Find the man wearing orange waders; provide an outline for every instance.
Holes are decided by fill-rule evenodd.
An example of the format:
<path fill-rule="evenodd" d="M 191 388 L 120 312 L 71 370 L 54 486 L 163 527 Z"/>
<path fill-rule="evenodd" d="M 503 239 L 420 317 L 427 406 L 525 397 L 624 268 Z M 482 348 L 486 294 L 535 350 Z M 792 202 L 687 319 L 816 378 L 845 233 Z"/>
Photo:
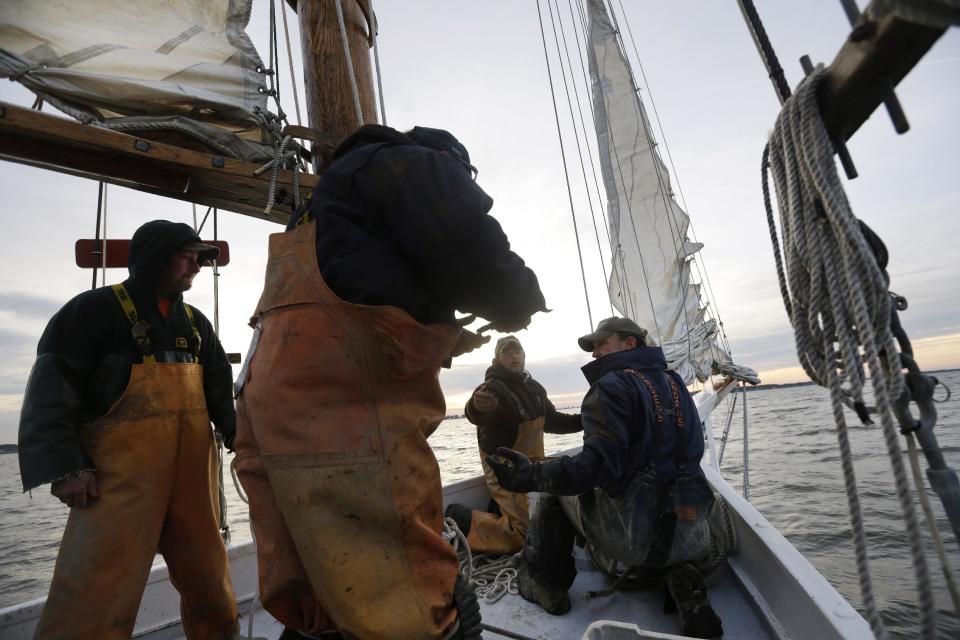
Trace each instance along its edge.
<path fill-rule="evenodd" d="M 527 493 L 515 493 L 502 488 L 484 457 L 496 454 L 498 447 L 506 447 L 520 452 L 532 459 L 542 459 L 544 455 L 543 433 L 574 433 L 582 430 L 580 416 L 559 413 L 548 398 L 545 390 L 525 368 L 525 353 L 519 340 L 513 335 L 501 338 L 496 344 L 492 366 L 487 369 L 484 383 L 477 388 L 465 406 L 465 414 L 469 421 L 476 425 L 481 461 L 487 486 L 500 513 L 475 510 L 455 502 L 447 507 L 446 515 L 456 521 L 473 552 L 499 555 L 514 554 L 523 548 L 529 522 Z"/>
<path fill-rule="evenodd" d="M 493 202 L 475 183 L 467 151 L 449 132 L 418 127 L 406 134 L 381 126 L 367 124 L 338 146 L 304 213 L 292 220 L 286 232 L 272 235 L 264 290 L 254 317 L 255 335 L 238 386 L 237 468 L 249 501 L 259 558 L 260 595 L 266 609 L 286 626 L 283 639 L 309 636 L 417 640 L 448 638 L 476 639 L 480 636 L 479 608 L 470 586 L 459 579 L 456 553 L 442 537 L 443 509 L 439 468 L 426 439 L 444 418 L 445 406 L 437 375 L 444 362 L 485 342 L 457 324 L 454 310 L 485 317 L 497 331 L 519 330 L 527 325 L 532 314 L 546 308 L 535 275 L 511 249 L 498 223 L 487 214 Z"/>
<path fill-rule="evenodd" d="M 51 482 L 51 492 L 71 508 L 49 593 L 35 636 L 40 639 L 115 640 L 131 638 L 139 605 L 155 553 L 160 552 L 166 561 L 172 582 L 180 593 L 183 626 L 189 639 L 218 640 L 234 637 L 239 628 L 226 551 L 219 530 L 217 454 L 211 420 L 230 449 L 235 431 L 231 367 L 208 319 L 181 300 L 203 262 L 217 257 L 218 248 L 204 244 L 189 225 L 159 220 L 142 225 L 130 243 L 129 280 L 83 293 L 68 302 L 50 321 L 38 345 L 38 357 L 28 381 L 20 420 L 19 455 L 24 491 Z"/>

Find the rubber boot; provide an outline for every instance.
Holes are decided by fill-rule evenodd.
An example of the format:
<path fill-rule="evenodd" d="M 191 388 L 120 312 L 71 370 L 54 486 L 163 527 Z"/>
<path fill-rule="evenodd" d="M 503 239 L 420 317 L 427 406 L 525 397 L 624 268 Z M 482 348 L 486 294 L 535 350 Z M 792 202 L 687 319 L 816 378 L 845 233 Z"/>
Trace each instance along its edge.
<path fill-rule="evenodd" d="M 517 580 L 519 594 L 526 600 L 539 605 L 543 610 L 552 615 L 563 615 L 571 609 L 571 602 L 566 589 L 552 589 L 545 586 L 536 580 L 530 575 L 524 562 L 518 571 Z"/>
<path fill-rule="evenodd" d="M 474 510 L 459 503 L 451 503 L 445 508 L 444 517 L 453 519 L 464 536 L 469 535 Z"/>
<path fill-rule="evenodd" d="M 712 608 L 708 600 L 706 587 L 701 574 L 695 566 L 687 563 L 668 569 L 665 579 L 666 587 L 677 608 L 683 635 L 698 638 L 717 638 L 723 635 L 722 622 Z"/>

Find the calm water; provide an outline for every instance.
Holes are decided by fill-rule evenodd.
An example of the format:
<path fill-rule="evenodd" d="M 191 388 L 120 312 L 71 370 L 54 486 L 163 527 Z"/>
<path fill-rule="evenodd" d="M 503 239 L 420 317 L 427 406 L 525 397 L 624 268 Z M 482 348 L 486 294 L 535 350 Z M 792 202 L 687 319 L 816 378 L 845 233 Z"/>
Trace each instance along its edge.
<path fill-rule="evenodd" d="M 810 386 L 748 393 L 750 501 L 785 535 L 840 592 L 857 607 L 860 602 L 849 520 L 829 402 L 826 391 Z M 915 637 L 917 615 L 913 573 L 899 507 L 894 495 L 890 466 L 879 427 L 860 427 L 851 413 L 851 438 L 870 545 L 874 586 L 886 623 L 900 638 Z M 0 603 L 0 607 L 44 595 L 49 581 L 67 510 L 45 490 L 29 495 L 21 494 L 16 455 L 1 455 L 0 460 Z M 431 440 L 446 483 L 475 475 L 479 470 L 473 427 L 460 418 L 444 422 Z M 938 374 L 956 393 L 950 403 L 938 405 L 940 416 L 937 433 L 949 465 L 960 469 L 960 371 Z M 950 600 L 926 530 L 929 567 L 936 585 L 940 638 L 960 638 L 960 625 L 950 610 Z M 725 475 L 737 489 L 742 488 L 742 411 L 738 402 L 723 465 Z M 231 485 L 227 487 L 230 501 L 229 518 L 234 543 L 250 540 L 246 511 Z M 960 551 L 937 499 L 929 492 L 953 570 L 960 570 Z M 547 436 L 547 451 L 578 444 L 579 436 Z M 722 407 L 715 413 L 714 430 L 719 438 L 727 411 Z"/>

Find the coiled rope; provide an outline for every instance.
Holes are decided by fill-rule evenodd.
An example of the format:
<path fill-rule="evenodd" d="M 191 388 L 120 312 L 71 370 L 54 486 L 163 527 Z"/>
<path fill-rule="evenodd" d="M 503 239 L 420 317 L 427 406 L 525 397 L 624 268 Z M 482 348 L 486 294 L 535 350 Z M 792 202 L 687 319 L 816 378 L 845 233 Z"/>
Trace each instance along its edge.
<path fill-rule="evenodd" d="M 867 371 L 892 468 L 897 496 L 901 505 L 917 585 L 922 638 L 935 638 L 936 622 L 932 588 L 891 405 L 905 387 L 890 321 L 890 297 L 885 279 L 851 209 L 835 167 L 831 141 L 820 116 L 816 93 L 825 72 L 822 64 L 801 83 L 796 92 L 784 105 L 763 155 L 763 193 L 781 293 L 794 330 L 799 360 L 812 381 L 830 390 L 852 527 L 861 593 L 868 620 L 875 635 L 882 639 L 888 637 L 876 606 L 870 574 L 866 539 L 843 406 L 863 408 Z M 780 212 L 783 252 L 782 256 L 769 193 L 768 172 L 772 175 Z"/>
<path fill-rule="evenodd" d="M 454 548 L 457 553 L 460 564 L 460 571 L 464 578 L 473 583 L 477 596 L 488 603 L 498 602 L 505 594 L 518 595 L 518 589 L 516 582 L 517 572 L 520 562 L 520 552 L 511 556 L 491 556 L 484 554 L 473 555 L 465 536 L 452 518 L 444 518 L 443 536 Z"/>

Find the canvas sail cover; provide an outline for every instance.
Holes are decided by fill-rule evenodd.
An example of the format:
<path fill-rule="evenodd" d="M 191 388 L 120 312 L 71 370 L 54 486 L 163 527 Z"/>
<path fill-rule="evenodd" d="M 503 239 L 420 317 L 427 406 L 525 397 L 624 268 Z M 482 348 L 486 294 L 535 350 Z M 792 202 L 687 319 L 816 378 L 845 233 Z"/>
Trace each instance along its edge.
<path fill-rule="evenodd" d="M 663 348 L 670 368 L 681 374 L 688 384 L 695 379 L 706 380 L 710 374 L 732 366 L 731 358 L 717 343 L 718 333 L 715 321 L 706 318 L 706 306 L 700 295 L 700 285 L 691 282 L 690 261 L 703 246 L 687 238 L 690 218 L 674 200 L 669 174 L 657 151 L 647 116 L 613 25 L 601 0 L 588 0 L 590 33 L 588 52 L 600 161 L 608 204 L 612 266 L 608 289 L 610 300 L 618 311 L 649 330 Z"/>
<path fill-rule="evenodd" d="M 119 130 L 171 129 L 203 141 L 222 153 L 250 160 L 273 157 L 267 124 L 264 66 L 245 30 L 253 0 L 3 0 L 0 4 L 0 76 L 15 79 L 49 103 L 80 120 Z"/>

